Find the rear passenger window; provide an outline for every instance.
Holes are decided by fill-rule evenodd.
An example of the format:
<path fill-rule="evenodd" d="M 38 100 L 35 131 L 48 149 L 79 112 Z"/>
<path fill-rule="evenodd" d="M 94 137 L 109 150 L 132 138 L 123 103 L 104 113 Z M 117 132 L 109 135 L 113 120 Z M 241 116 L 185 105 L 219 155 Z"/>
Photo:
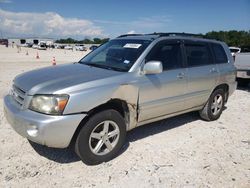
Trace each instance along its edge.
<path fill-rule="evenodd" d="M 185 44 L 185 46 L 187 59 L 187 63 L 189 67 L 198 66 L 206 65 L 214 63 L 212 61 L 212 60 L 208 45 L 204 44 L 197 43 L 191 44 L 192 43 L 189 43 Z"/>
<path fill-rule="evenodd" d="M 182 57 L 181 52 L 180 43 L 176 42 L 177 43 L 169 43 L 169 41 L 163 41 L 159 43 L 151 50 L 151 51 L 146 58 L 147 63 L 149 61 L 155 60 L 156 61 L 161 61 L 163 66 L 163 70 L 177 69 L 183 67 L 182 64 Z"/>
<path fill-rule="evenodd" d="M 215 60 L 217 64 L 219 64 L 223 63 L 227 63 L 228 61 L 226 54 L 222 46 L 218 44 L 212 44 L 213 52 L 214 50 Z"/>

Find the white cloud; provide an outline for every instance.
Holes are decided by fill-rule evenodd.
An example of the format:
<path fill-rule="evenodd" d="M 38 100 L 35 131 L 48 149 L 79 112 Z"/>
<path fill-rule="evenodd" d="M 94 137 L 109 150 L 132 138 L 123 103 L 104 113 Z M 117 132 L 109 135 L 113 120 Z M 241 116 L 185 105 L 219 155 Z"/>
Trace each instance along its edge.
<path fill-rule="evenodd" d="M 128 27 L 129 26 L 133 27 L 148 28 L 157 28 L 165 26 L 169 23 L 172 22 L 172 18 L 171 20 L 170 17 L 166 16 L 154 16 L 150 17 L 145 17 L 137 18 L 133 20 L 126 22 L 121 21 L 105 20 L 94 20 L 95 23 L 104 24 L 115 26 L 124 26 Z"/>
<path fill-rule="evenodd" d="M 108 30 L 112 31 L 113 36 L 118 36 L 125 33 L 133 34 L 134 30 L 137 33 L 143 33 L 162 32 L 166 31 L 166 30 L 172 21 L 172 16 L 160 15 L 156 16 L 146 17 L 142 17 L 136 18 L 130 21 L 124 21 L 104 20 L 94 20 L 94 23 L 101 25 Z"/>
<path fill-rule="evenodd" d="M 0 3 L 12 3 L 12 1 L 10 0 L 0 0 Z"/>
<path fill-rule="evenodd" d="M 97 26 L 89 20 L 74 18 L 66 18 L 56 13 L 52 12 L 41 13 L 19 12 L 21 13 L 7 11 L 0 9 L 0 20 L 1 30 L 4 35 L 9 35 L 6 37 L 23 37 L 21 36 L 32 37 L 36 36 L 39 37 L 77 37 L 75 38 L 84 37 L 100 37 L 105 36 L 101 27 Z"/>

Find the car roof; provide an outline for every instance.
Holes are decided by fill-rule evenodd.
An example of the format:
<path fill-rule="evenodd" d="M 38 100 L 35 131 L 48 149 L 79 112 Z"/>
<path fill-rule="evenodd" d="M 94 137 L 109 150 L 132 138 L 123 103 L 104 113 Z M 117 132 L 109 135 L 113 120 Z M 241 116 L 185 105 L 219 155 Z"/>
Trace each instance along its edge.
<path fill-rule="evenodd" d="M 116 38 L 117 39 L 132 39 L 137 40 L 151 40 L 151 41 L 155 40 L 159 38 L 170 39 L 190 40 L 196 41 L 207 42 L 222 43 L 222 42 L 217 40 L 211 39 L 209 39 L 203 38 L 203 35 L 199 34 L 180 33 L 179 33 L 154 33 L 150 34 L 128 34 L 122 35 Z"/>

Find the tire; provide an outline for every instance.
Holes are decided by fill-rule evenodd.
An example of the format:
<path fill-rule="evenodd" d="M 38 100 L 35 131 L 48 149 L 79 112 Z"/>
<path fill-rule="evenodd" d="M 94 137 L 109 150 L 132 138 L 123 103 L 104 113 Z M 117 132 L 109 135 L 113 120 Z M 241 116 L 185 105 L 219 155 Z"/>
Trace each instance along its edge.
<path fill-rule="evenodd" d="M 205 120 L 208 121 L 212 121 L 217 120 L 220 116 L 223 110 L 225 102 L 225 93 L 223 89 L 217 89 L 211 94 L 206 104 L 203 108 L 203 109 L 199 111 L 200 117 Z M 219 101 L 221 102 L 218 102 Z"/>
<path fill-rule="evenodd" d="M 88 165 L 96 165 L 110 160 L 117 156 L 119 152 L 124 144 L 126 136 L 126 125 L 124 119 L 120 114 L 120 113 L 116 111 L 111 109 L 112 110 L 106 110 L 98 113 L 92 116 L 81 129 L 76 140 L 75 146 L 75 150 L 76 154 L 80 157 L 83 162 Z"/>

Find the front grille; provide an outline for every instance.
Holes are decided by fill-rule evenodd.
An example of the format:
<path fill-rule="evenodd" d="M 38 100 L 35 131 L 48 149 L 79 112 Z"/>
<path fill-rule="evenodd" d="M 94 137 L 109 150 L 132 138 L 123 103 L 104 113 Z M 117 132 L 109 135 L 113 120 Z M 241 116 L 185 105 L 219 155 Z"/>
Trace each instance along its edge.
<path fill-rule="evenodd" d="M 18 104 L 21 106 L 23 105 L 26 92 L 18 87 L 14 85 L 12 87 L 12 93 L 11 93 L 14 99 L 17 103 Z"/>

